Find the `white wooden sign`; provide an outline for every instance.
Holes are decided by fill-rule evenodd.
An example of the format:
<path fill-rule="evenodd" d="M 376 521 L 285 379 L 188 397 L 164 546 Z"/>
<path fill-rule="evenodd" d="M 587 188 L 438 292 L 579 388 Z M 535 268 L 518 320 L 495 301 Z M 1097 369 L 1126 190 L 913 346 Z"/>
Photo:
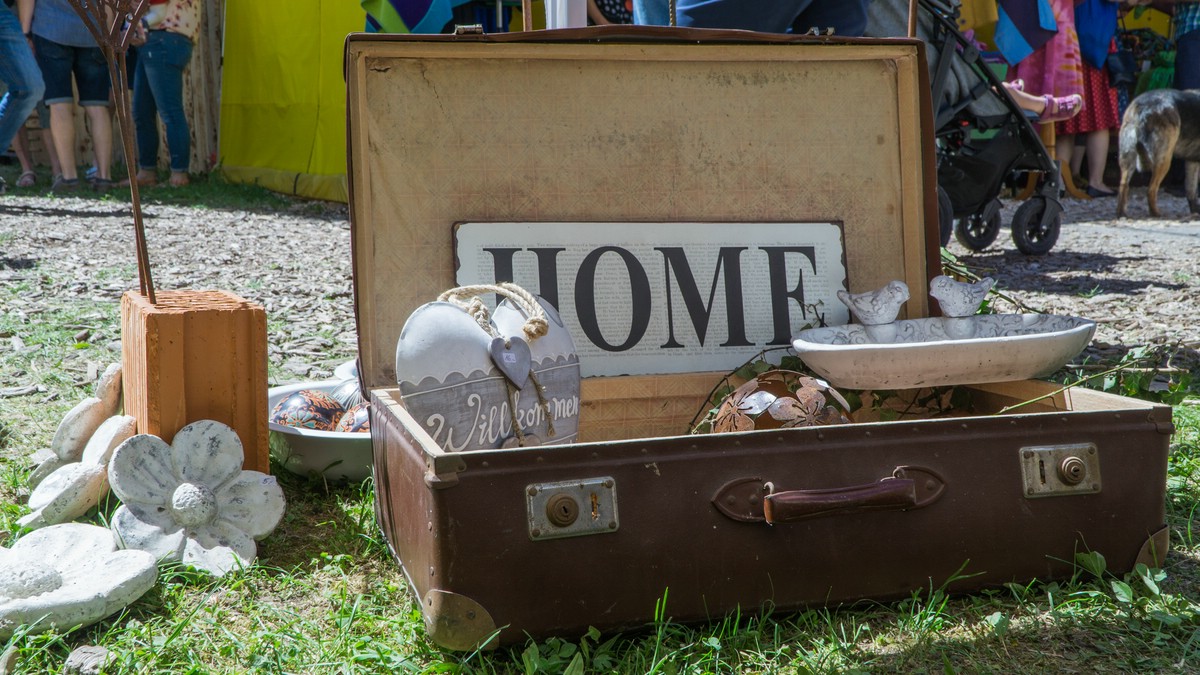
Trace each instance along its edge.
<path fill-rule="evenodd" d="M 847 324 L 849 311 L 836 297 L 836 291 L 847 289 L 843 234 L 839 223 L 720 223 L 508 222 L 459 224 L 456 229 L 457 283 L 463 285 L 512 281 L 544 298 L 557 308 L 575 340 L 583 376 L 668 373 L 731 370 L 766 348 L 789 345 L 793 335 L 806 327 Z"/>

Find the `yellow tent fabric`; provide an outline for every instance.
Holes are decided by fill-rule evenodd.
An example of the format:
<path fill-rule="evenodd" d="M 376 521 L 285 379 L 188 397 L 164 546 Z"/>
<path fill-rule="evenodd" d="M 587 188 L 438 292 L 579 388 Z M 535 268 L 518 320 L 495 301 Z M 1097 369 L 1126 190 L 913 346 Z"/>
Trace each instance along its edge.
<path fill-rule="evenodd" d="M 346 172 L 345 89 L 343 74 L 343 51 L 346 34 L 364 29 L 366 15 L 358 3 L 345 0 L 255 0 L 225 3 L 225 41 L 223 59 L 219 149 L 222 172 L 232 182 L 259 184 L 274 191 L 333 201 L 347 201 Z"/>

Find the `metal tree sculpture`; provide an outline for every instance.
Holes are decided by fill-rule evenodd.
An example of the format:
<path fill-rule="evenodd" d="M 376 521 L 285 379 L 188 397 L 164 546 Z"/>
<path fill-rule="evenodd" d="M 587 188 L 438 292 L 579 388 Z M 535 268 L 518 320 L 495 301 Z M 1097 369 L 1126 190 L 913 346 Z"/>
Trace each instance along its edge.
<path fill-rule="evenodd" d="M 140 290 L 155 305 L 156 301 L 148 257 L 134 157 L 134 134 L 126 64 L 126 53 L 141 20 L 149 8 L 149 0 L 68 0 L 95 39 L 107 62 L 121 135 L 129 180 L 136 241 L 136 250 Z"/>

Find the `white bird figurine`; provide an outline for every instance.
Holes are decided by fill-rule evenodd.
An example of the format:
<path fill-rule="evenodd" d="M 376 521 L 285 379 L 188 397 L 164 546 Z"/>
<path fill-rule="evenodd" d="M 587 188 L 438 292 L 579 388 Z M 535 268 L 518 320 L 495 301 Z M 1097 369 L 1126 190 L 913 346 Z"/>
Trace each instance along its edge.
<path fill-rule="evenodd" d="M 901 307 L 910 297 L 907 285 L 900 281 L 892 281 L 882 288 L 876 290 L 855 294 L 842 290 L 837 291 L 837 296 L 850 310 L 861 325 L 880 325 L 894 322 Z"/>
<path fill-rule="evenodd" d="M 967 317 L 975 314 L 995 282 L 992 278 L 986 277 L 976 282 L 961 282 L 944 275 L 939 275 L 930 281 L 930 295 L 938 300 L 939 305 L 944 315 L 948 317 Z"/>

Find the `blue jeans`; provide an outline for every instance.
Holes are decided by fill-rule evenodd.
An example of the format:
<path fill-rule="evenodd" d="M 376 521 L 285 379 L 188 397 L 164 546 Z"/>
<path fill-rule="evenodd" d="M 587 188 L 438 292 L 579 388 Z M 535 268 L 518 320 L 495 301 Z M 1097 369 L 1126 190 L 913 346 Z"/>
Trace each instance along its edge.
<path fill-rule="evenodd" d="M 190 131 L 183 104 L 183 73 L 191 58 L 193 46 L 191 41 L 181 34 L 162 30 L 151 30 L 148 35 L 146 43 L 138 48 L 137 65 L 133 82 L 133 113 L 136 135 L 139 168 L 153 172 L 157 167 L 159 143 L 156 115 L 163 119 L 172 172 L 188 172 L 190 160 Z"/>
<path fill-rule="evenodd" d="M 15 14 L 4 8 L 0 8 L 0 79 L 8 86 L 8 91 L 0 101 L 0 152 L 7 150 L 14 138 L 44 94 L 44 81 L 33 54 L 22 32 L 20 24 Z"/>
<path fill-rule="evenodd" d="M 1174 89 L 1200 89 L 1200 30 L 1194 30 L 1176 38 L 1176 54 L 1174 78 Z"/>

